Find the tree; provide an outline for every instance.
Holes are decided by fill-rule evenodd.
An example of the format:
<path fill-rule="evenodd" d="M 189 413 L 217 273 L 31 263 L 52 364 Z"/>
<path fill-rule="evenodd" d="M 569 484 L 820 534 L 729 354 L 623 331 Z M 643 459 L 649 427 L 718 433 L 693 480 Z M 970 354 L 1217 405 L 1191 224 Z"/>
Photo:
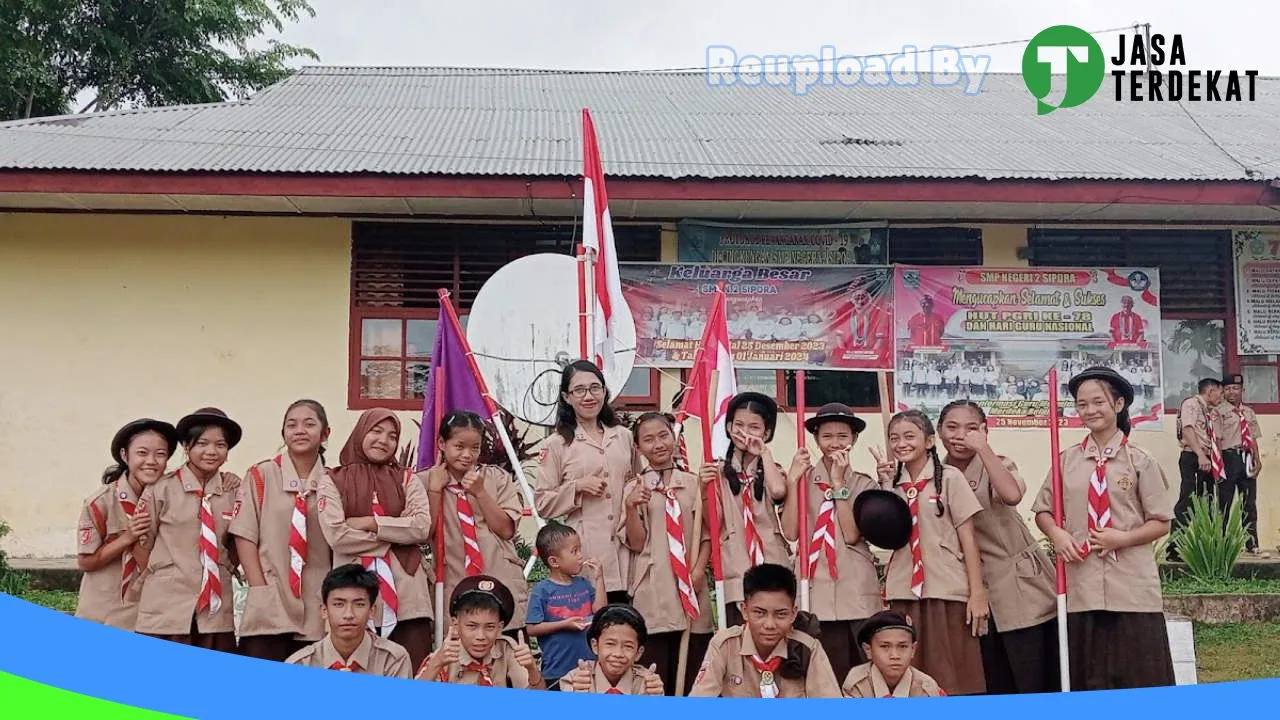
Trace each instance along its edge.
<path fill-rule="evenodd" d="M 302 58 L 319 60 L 313 50 L 261 38 L 270 31 L 281 32 L 287 23 L 315 15 L 308 0 L 1 0 L 0 5 L 0 112 L 5 120 L 68 112 L 73 99 L 90 90 L 94 99 L 78 111 L 107 110 L 123 107 L 216 102 L 244 96 L 290 75 L 289 62 Z"/>

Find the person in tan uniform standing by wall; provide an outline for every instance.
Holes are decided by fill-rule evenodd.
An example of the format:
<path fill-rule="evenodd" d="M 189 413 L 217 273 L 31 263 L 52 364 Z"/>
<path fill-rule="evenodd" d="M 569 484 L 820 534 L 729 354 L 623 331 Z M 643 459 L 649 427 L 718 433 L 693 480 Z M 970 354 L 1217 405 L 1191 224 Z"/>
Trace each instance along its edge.
<path fill-rule="evenodd" d="M 1111 368 L 1093 367 L 1073 377 L 1068 384 L 1079 416 L 1090 432 L 1081 443 L 1071 445 L 1061 452 L 1064 528 L 1054 525 L 1052 475 L 1047 477 L 1033 504 L 1037 526 L 1052 540 L 1056 554 L 1066 562 L 1069 655 L 1072 691 L 1173 686 L 1174 674 L 1165 621 L 1160 580 L 1152 545 L 1169 531 L 1173 510 L 1166 476 L 1151 454 L 1130 444 L 1128 409 L 1134 398 L 1134 388 Z"/>
<path fill-rule="evenodd" d="M 743 578 L 745 624 L 729 627 L 714 636 L 690 694 L 692 697 L 776 698 L 836 698 L 841 696 L 840 687 L 825 652 L 817 638 L 794 627 L 798 620 L 815 633 L 816 618 L 806 613 L 798 613 L 796 605 L 797 583 L 795 574 L 784 566 L 766 563 L 748 569 Z"/>
<path fill-rule="evenodd" d="M 816 441 L 821 455 L 820 462 L 811 467 L 808 448 L 801 448 L 793 459 L 788 479 L 790 483 L 807 482 L 807 515 L 812 533 L 809 558 L 797 558 L 797 563 L 808 562 L 810 571 L 809 609 L 821 622 L 820 639 L 837 679 L 843 678 L 854 666 L 866 662 L 856 636 L 862 623 L 883 607 L 874 558 L 854 519 L 853 504 L 859 494 L 879 487 L 874 479 L 851 468 L 851 451 L 866 424 L 846 405 L 833 403 L 824 406 L 804 424 Z M 791 539 L 797 538 L 799 494 L 794 488 L 789 491 L 783 514 L 784 533 Z"/>
<path fill-rule="evenodd" d="M 947 451 L 945 463 L 963 472 L 982 509 L 973 519 L 991 611 L 987 633 L 980 638 L 988 694 L 1042 693 L 1060 691 L 1057 645 L 1055 568 L 1031 534 L 1017 509 L 1027 488 L 1013 460 L 995 453 L 988 443 L 986 417 L 980 406 L 968 400 L 956 400 L 942 408 L 939 418 L 939 435 Z"/>
<path fill-rule="evenodd" d="M 500 467 L 478 465 L 485 429 L 482 419 L 473 412 L 451 411 L 440 422 L 441 462 L 417 476 L 429 495 L 433 519 L 430 543 L 437 548 L 438 532 L 443 532 L 443 560 L 445 564 L 445 597 L 452 597 L 454 590 L 464 578 L 485 574 L 498 579 L 513 597 L 513 608 L 508 617 L 507 635 L 513 637 L 524 627 L 529 591 L 514 541 L 523 509 L 513 477 Z"/>
<path fill-rule="evenodd" d="M 368 630 L 368 625 L 379 595 L 379 581 L 376 575 L 357 564 L 347 564 L 333 569 L 323 581 L 321 615 L 330 630 L 322 639 L 300 650 L 286 659 L 286 663 L 321 669 L 409 679 L 412 675 L 409 654 L 403 647 Z"/>
<path fill-rule="evenodd" d="M 629 602 L 627 587 L 629 553 L 619 541 L 617 529 L 624 515 L 624 485 L 629 475 L 639 469 L 631 434 L 620 425 L 609 403 L 610 397 L 602 372 L 592 363 L 580 359 L 568 365 L 562 373 L 555 431 L 543 448 L 535 490 L 535 503 L 538 514 L 547 519 L 562 517 L 580 536 L 584 555 L 599 559 L 603 567 L 608 602 Z"/>
<path fill-rule="evenodd" d="M 339 455 L 341 465 L 320 479 L 318 506 L 323 534 L 333 550 L 335 566 L 355 562 L 379 576 L 379 599 L 373 613 L 377 634 L 407 649 L 413 667 L 419 666 L 433 648 L 432 575 L 424 567 L 420 546 L 430 538 L 429 501 L 425 490 L 409 469 L 400 467 L 395 458 L 401 429 L 399 420 L 390 410 L 379 408 L 364 411 Z"/>
<path fill-rule="evenodd" d="M 181 419 L 176 426 L 188 459 L 184 465 L 145 489 L 138 504 L 146 509 L 149 523 L 138 561 L 145 568 L 136 585 L 140 588 L 136 631 L 143 634 L 202 648 L 235 653 L 232 572 L 238 561 L 227 536 L 241 479 L 232 473 L 221 472 L 229 451 L 237 445 L 243 435 L 240 426 L 216 408 L 204 408 Z"/>
<path fill-rule="evenodd" d="M 705 513 L 695 527 L 696 510 L 702 501 L 700 478 L 677 468 L 674 463 L 676 446 L 672 416 L 651 411 L 640 416 L 633 428 L 635 442 L 646 463 L 640 474 L 627 483 L 625 521 L 620 529 L 624 545 L 632 552 L 630 590 L 635 609 L 645 618 L 648 634 L 640 665 L 656 665 L 667 695 L 675 695 L 681 639 L 686 629 L 690 629 L 685 679 L 681 687 L 687 691 L 709 644 L 713 628 L 712 607 L 706 575 L 710 546 Z M 673 537 L 669 529 L 677 522 L 682 532 Z M 707 477 L 717 477 L 712 466 Z"/>
<path fill-rule="evenodd" d="M 83 572 L 75 616 L 127 631 L 134 631 L 137 614 L 137 594 L 129 591 L 140 575 L 138 544 L 150 526 L 146 507 L 139 508 L 138 503 L 144 489 L 159 480 L 165 473 L 168 461 L 178 445 L 178 431 L 169 423 L 151 419 L 141 419 L 125 424 L 111 440 L 110 451 L 113 463 L 103 474 L 101 487 L 86 500 L 78 526 L 78 568 Z"/>
<path fill-rule="evenodd" d="M 1218 415 L 1212 411 L 1222 400 L 1221 382 L 1212 378 L 1204 378 L 1198 384 L 1198 395 L 1185 399 L 1180 408 L 1177 419 L 1177 433 L 1182 449 L 1179 459 L 1180 483 L 1179 495 L 1174 510 L 1173 531 L 1185 525 L 1190 508 L 1191 496 L 1196 495 L 1206 497 L 1215 492 L 1215 480 L 1212 469 L 1213 439 L 1222 442 Z M 1171 542 L 1166 550 L 1169 561 L 1179 561 L 1176 549 Z"/>
<path fill-rule="evenodd" d="M 323 535 L 317 504 L 319 482 L 326 472 L 322 452 L 331 432 L 324 408 L 314 400 L 301 399 L 288 406 L 280 430 L 287 451 L 251 466 L 246 472 L 230 527 L 248 586 L 239 632 L 240 654 L 265 660 L 283 661 L 324 634 L 320 600 L 321 586 L 332 565 L 332 552 Z"/>
<path fill-rule="evenodd" d="M 1263 466 L 1259 445 L 1262 435 L 1256 414 L 1253 409 L 1243 403 L 1243 375 L 1230 373 L 1223 381 L 1223 402 L 1213 409 L 1218 416 L 1225 468 L 1230 486 L 1241 494 L 1243 523 L 1249 535 L 1246 547 L 1247 552 L 1257 555 L 1259 546 L 1257 526 L 1257 479 Z M 1231 498 L 1224 492 L 1219 494 L 1219 501 L 1225 516 L 1230 506 Z"/>

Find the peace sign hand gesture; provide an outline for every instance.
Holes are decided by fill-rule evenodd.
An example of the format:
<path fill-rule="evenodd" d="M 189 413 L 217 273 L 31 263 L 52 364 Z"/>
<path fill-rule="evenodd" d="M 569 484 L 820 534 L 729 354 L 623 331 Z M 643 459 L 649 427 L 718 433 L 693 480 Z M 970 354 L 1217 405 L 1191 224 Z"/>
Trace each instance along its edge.
<path fill-rule="evenodd" d="M 876 463 L 876 470 L 881 485 L 885 487 L 891 487 L 896 469 L 896 463 L 889 458 L 883 449 L 876 446 L 871 446 L 870 451 Z"/>

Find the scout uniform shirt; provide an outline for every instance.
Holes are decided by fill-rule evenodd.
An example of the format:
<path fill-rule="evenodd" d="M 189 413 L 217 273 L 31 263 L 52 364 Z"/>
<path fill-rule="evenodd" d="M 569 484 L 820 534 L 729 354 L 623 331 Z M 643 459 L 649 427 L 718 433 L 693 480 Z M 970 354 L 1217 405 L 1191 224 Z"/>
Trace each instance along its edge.
<path fill-rule="evenodd" d="M 761 500 L 756 499 L 754 491 L 754 476 L 740 473 L 742 484 L 739 494 L 734 495 L 722 472 L 717 495 L 720 506 L 722 566 L 723 570 L 727 603 L 743 602 L 742 576 L 752 565 L 747 551 L 743 502 L 748 500 L 752 503 L 755 524 L 763 542 L 764 550 L 764 562 L 792 567 L 790 546 L 782 532 L 776 504 L 765 487 Z"/>
<path fill-rule="evenodd" d="M 348 525 L 340 494 L 332 478 L 326 473 L 319 481 L 317 506 L 324 536 L 333 550 L 333 563 L 335 567 L 350 563 L 361 564 L 361 556 L 385 558 L 391 570 L 399 603 L 396 620 L 433 619 L 433 575 L 423 561 L 412 576 L 404 570 L 397 555 L 390 551 L 392 545 L 421 545 L 429 539 L 430 517 L 428 496 L 422 484 L 409 475 L 405 484 L 405 507 L 400 517 L 379 517 L 377 521 L 378 531 L 374 533 L 352 528 Z M 374 624 L 380 626 L 385 599 L 380 595 L 372 617 Z"/>
<path fill-rule="evenodd" d="M 326 633 L 320 611 L 322 582 L 332 567 L 332 554 L 321 527 L 316 491 L 325 470 L 318 458 L 306 478 L 301 478 L 288 455 L 278 455 L 252 467 L 245 476 L 236 505 L 237 513 L 230 523 L 229 534 L 257 544 L 259 558 L 267 582 L 265 586 L 248 586 L 239 633 L 241 637 L 291 634 L 299 641 L 314 642 Z M 306 556 L 301 575 L 302 597 L 295 597 L 290 585 L 290 537 L 296 500 L 301 492 L 306 502 Z"/>
<path fill-rule="evenodd" d="M 810 540 L 810 552 L 818 552 L 817 567 L 812 576 L 810 586 L 810 611 L 821 621 L 842 621 L 866 619 L 883 608 L 873 556 L 865 540 L 860 539 L 856 545 L 850 545 L 845 541 L 844 530 L 840 524 L 839 507 L 840 503 L 851 503 L 865 490 L 878 489 L 877 481 L 866 475 L 846 468 L 844 483 L 850 494 L 847 500 L 834 500 L 834 535 L 837 578 L 832 579 L 826 554 L 820 543 L 814 543 L 812 536 L 824 499 L 823 485 L 831 485 L 825 462 L 818 461 L 809 472 L 809 486 L 806 493 L 807 498 Z"/>
<path fill-rule="evenodd" d="M 616 527 L 625 510 L 623 489 L 628 473 L 639 469 L 630 432 L 621 426 L 604 428 L 603 445 L 588 436 L 581 427 L 576 427 L 574 443 L 566 445 L 561 435 L 551 434 L 543 448 L 535 491 L 536 510 L 543 519 L 562 517 L 580 536 L 583 556 L 598 558 L 603 571 L 606 592 L 625 591 L 627 587 L 629 553 L 616 539 Z M 590 477 L 599 471 L 608 482 L 604 494 L 598 498 L 578 493 L 576 481 Z"/>
<path fill-rule="evenodd" d="M 631 562 L 631 579 L 628 591 L 633 599 L 632 604 L 645 620 L 648 632 L 652 634 L 681 631 L 689 627 L 688 616 L 683 609 L 675 575 L 672 569 L 667 527 L 666 495 L 655 489 L 648 504 L 639 510 L 646 534 L 644 545 L 638 552 L 633 551 Z M 696 563 L 702 544 L 709 542 L 703 528 L 694 526 L 695 508 L 701 504 L 700 479 L 693 474 L 674 469 L 666 473 L 666 486 L 675 493 L 684 528 L 683 541 L 686 563 L 691 553 Z M 706 577 L 696 595 L 699 613 L 690 632 L 707 635 L 713 631 L 710 594 Z M 653 484 L 659 482 L 659 473 L 649 470 L 627 483 L 623 493 L 626 498 L 639 483 Z M 619 538 L 625 545 L 626 527 L 625 519 L 619 526 Z M 706 523 L 705 513 L 699 523 Z"/>
<path fill-rule="evenodd" d="M 957 527 L 981 512 L 982 508 L 964 475 L 956 468 L 943 465 L 941 497 L 936 493 L 934 481 L 934 465 L 931 461 L 926 463 L 913 484 L 903 467 L 902 478 L 893 490 L 911 503 L 909 487 L 919 487 L 918 481 L 928 480 L 916 494 L 921 556 L 925 577 L 921 599 L 935 599 L 962 602 L 968 602 L 970 591 Z M 885 592 L 887 600 L 917 600 L 911 589 L 913 561 L 911 547 L 909 543 L 892 554 L 886 569 Z M 944 507 L 945 513 L 939 517 L 936 509 L 939 502 Z"/>
<path fill-rule="evenodd" d="M 185 635 L 191 632 L 194 614 L 198 634 L 234 632 L 232 566 L 227 545 L 227 531 L 235 512 L 235 499 L 241 480 L 233 473 L 217 472 L 202 490 L 209 497 L 214 522 L 221 590 L 221 606 L 216 614 L 206 610 L 196 614 L 196 608 L 201 591 L 203 574 L 200 548 L 201 530 L 201 484 L 189 467 L 183 466 L 145 489 L 140 500 L 147 508 L 150 518 L 148 540 L 152 547 L 148 565 L 135 585 L 141 585 L 136 632 L 154 635 Z"/>
<path fill-rule="evenodd" d="M 909 666 L 896 687 L 890 688 L 880 671 L 870 662 L 852 669 L 843 684 L 842 691 L 846 698 L 882 698 L 936 697 L 947 695 L 933 678 L 913 667 Z"/>
<path fill-rule="evenodd" d="M 1214 409 L 1209 408 L 1205 400 L 1199 394 L 1188 398 L 1182 403 L 1179 413 L 1182 428 L 1193 427 L 1196 431 L 1201 441 L 1207 445 L 1209 439 L 1207 425 L 1208 420 L 1214 420 L 1214 430 L 1222 450 L 1224 435 L 1224 429 L 1221 423 L 1221 419 Z M 1183 432 L 1181 440 L 1182 451 L 1195 452 L 1187 434 Z"/>
<path fill-rule="evenodd" d="M 111 563 L 95 571 L 83 573 L 76 611 L 76 617 L 132 632 L 136 625 L 138 593 L 132 592 L 122 598 L 121 588 L 123 578 L 124 554 Z M 86 500 L 78 525 L 78 554 L 84 556 L 91 555 L 127 530 L 130 517 L 121 504 L 128 502 L 136 507 L 138 499 L 127 478 L 122 476 L 116 482 L 101 486 L 95 494 Z M 130 586 L 137 585 L 139 577 L 135 575 Z"/>
<path fill-rule="evenodd" d="M 816 639 L 793 628 L 786 639 L 779 642 L 768 658 L 759 659 L 750 631 L 746 625 L 737 625 L 718 632 L 712 639 L 694 684 L 689 693 L 689 697 L 721 697 L 762 698 L 761 685 L 763 673 L 768 672 L 772 674 L 779 698 L 837 698 L 841 696 L 840 687 L 825 651 Z M 788 645 L 794 641 L 808 650 L 809 660 L 804 677 L 783 677 L 788 673 L 786 668 L 780 666 L 770 671 L 757 669 L 757 663 L 773 665 L 777 659 L 784 663 L 790 659 Z"/>
<path fill-rule="evenodd" d="M 489 528 L 478 503 L 474 498 L 469 497 L 477 540 L 484 563 L 483 573 L 501 581 L 511 593 L 515 602 L 513 616 L 508 628 L 524 627 L 528 602 L 529 588 L 523 572 L 524 564 L 518 556 L 513 540 L 502 540 Z M 461 484 L 449 482 L 442 493 L 441 516 L 431 527 L 431 544 L 435 548 L 435 532 L 442 524 L 444 531 L 445 586 L 444 597 L 451 598 L 454 588 L 465 576 L 464 562 L 465 548 L 458 512 L 458 492 L 463 492 Z M 482 466 L 476 469 L 480 472 L 487 493 L 513 522 L 517 528 L 522 516 L 523 507 L 512 476 L 500 468 L 492 466 Z M 427 490 L 432 473 L 448 473 L 443 466 L 435 466 L 417 475 L 422 487 Z"/>
<path fill-rule="evenodd" d="M 1113 528 L 1124 531 L 1134 530 L 1149 520 L 1172 521 L 1174 504 L 1164 472 L 1147 451 L 1123 442 L 1123 435 L 1118 432 L 1108 445 L 1100 450 L 1091 435 L 1061 452 L 1064 516 L 1064 529 L 1082 546 L 1088 539 L 1088 491 L 1097 460 L 1100 456 L 1108 458 L 1105 469 Z M 1068 590 L 1067 595 L 1068 611 L 1163 612 L 1161 585 L 1151 544 L 1119 549 L 1114 558 L 1091 552 L 1082 561 L 1067 565 Z M 1033 512 L 1052 512 L 1052 478 L 1047 477 L 1032 507 Z"/>
<path fill-rule="evenodd" d="M 325 635 L 321 640 L 298 651 L 287 659 L 285 663 L 309 667 L 407 679 L 411 678 L 411 665 L 408 653 L 402 646 L 384 638 L 377 637 L 372 633 L 366 632 L 361 643 L 349 659 L 344 660 L 333 646 L 331 636 Z"/>
<path fill-rule="evenodd" d="M 1241 449 L 1243 442 L 1240 421 L 1242 416 L 1248 424 L 1252 438 L 1255 444 L 1259 443 L 1262 437 L 1261 430 L 1255 411 L 1251 408 L 1243 404 L 1236 406 L 1224 400 L 1212 412 L 1217 415 L 1219 438 L 1222 450 Z"/>
<path fill-rule="evenodd" d="M 487 656 L 482 661 L 471 656 L 464 647 L 459 654 L 459 661 L 442 668 L 438 677 L 430 678 L 419 675 L 418 679 L 466 685 L 480 686 L 487 670 L 488 686 L 518 689 L 530 689 L 530 678 L 528 670 L 517 663 L 514 658 L 515 640 L 505 636 L 499 636 Z"/>
<path fill-rule="evenodd" d="M 983 579 L 988 591 L 988 600 L 997 629 L 1002 632 L 1032 627 L 1048 621 L 1056 615 L 1056 592 L 1054 567 L 1031 534 L 1016 507 L 1005 504 L 991 485 L 989 475 L 981 459 L 975 456 L 964 471 L 964 476 L 983 510 L 974 517 L 974 527 L 982 562 Z M 1025 492 L 1025 484 L 1015 463 L 1000 455 L 1003 465 Z"/>
<path fill-rule="evenodd" d="M 647 678 L 653 674 L 646 668 L 636 665 L 623 674 L 616 685 L 610 683 L 596 661 L 587 661 L 591 674 L 591 687 L 585 692 L 598 694 L 647 695 L 645 689 Z M 574 674 L 581 671 L 576 668 L 560 680 L 560 689 L 564 692 L 573 692 L 572 681 Z"/>

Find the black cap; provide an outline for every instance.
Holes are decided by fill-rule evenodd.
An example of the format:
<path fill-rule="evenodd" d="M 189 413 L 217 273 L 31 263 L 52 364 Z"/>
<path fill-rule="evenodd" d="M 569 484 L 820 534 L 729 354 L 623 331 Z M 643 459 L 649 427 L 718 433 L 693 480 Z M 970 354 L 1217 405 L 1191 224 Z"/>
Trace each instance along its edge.
<path fill-rule="evenodd" d="M 1235 385 L 1244 385 L 1244 377 L 1240 374 L 1228 374 L 1221 382 L 1222 386 Z"/>
<path fill-rule="evenodd" d="M 772 398 L 759 392 L 748 391 L 737 394 L 730 401 L 727 408 L 725 419 L 725 430 L 732 440 L 731 431 L 732 419 L 737 410 L 749 403 L 761 404 L 765 412 L 763 417 L 766 427 L 765 443 L 773 440 L 778 410 L 776 401 Z"/>
<path fill-rule="evenodd" d="M 128 445 L 132 438 L 141 433 L 149 431 L 157 432 L 167 441 L 169 455 L 174 455 L 179 439 L 179 431 L 170 423 L 153 419 L 145 418 L 133 421 L 125 425 L 116 433 L 111 442 L 110 451 L 113 462 L 121 463 L 120 454 Z"/>
<path fill-rule="evenodd" d="M 485 575 L 476 575 L 466 577 L 455 586 L 449 604 L 449 612 L 451 616 L 456 616 L 457 607 L 461 600 L 470 595 L 482 595 L 489 596 L 499 604 L 499 617 L 504 626 L 510 622 L 514 614 L 515 602 L 511 591 L 500 581 L 493 577 Z"/>
<path fill-rule="evenodd" d="M 914 640 L 916 636 L 916 631 L 909 616 L 894 611 L 886 610 L 877 613 L 866 620 L 859 628 L 857 632 L 856 640 L 859 645 L 869 644 L 877 632 L 888 629 L 900 629 L 908 631 Z"/>
<path fill-rule="evenodd" d="M 839 403 L 828 403 L 820 408 L 815 416 L 805 421 L 805 428 L 812 434 L 816 434 L 820 426 L 827 422 L 842 422 L 848 424 L 855 433 L 862 433 L 866 427 L 866 422 L 855 416 L 854 412 L 849 406 Z"/>
<path fill-rule="evenodd" d="M 1095 366 L 1086 369 L 1070 379 L 1068 383 L 1068 390 L 1072 397 L 1076 396 L 1079 386 L 1087 380 L 1098 380 L 1106 382 L 1113 386 L 1125 401 L 1124 406 L 1126 410 L 1134 402 L 1135 394 L 1132 385 L 1118 373 L 1109 367 Z"/>
<path fill-rule="evenodd" d="M 893 491 L 874 489 L 859 493 L 854 501 L 853 508 L 855 523 L 863 537 L 872 545 L 889 550 L 897 550 L 907 545 L 911 531 L 911 512 L 906 500 Z"/>
<path fill-rule="evenodd" d="M 242 436 L 242 430 L 240 425 L 228 417 L 225 412 L 217 408 L 207 407 L 198 410 L 182 418 L 177 424 L 176 428 L 181 438 L 185 438 L 192 427 L 213 425 L 221 427 L 224 431 L 229 449 L 235 447 L 239 442 Z"/>

